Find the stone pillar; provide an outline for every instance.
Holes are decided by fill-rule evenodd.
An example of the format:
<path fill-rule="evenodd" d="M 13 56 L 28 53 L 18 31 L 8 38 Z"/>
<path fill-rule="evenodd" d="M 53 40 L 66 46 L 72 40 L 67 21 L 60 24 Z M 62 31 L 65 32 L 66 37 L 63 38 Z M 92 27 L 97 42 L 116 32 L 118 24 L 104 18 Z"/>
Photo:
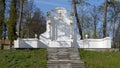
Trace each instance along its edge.
<path fill-rule="evenodd" d="M 70 21 L 70 26 L 71 24 L 70 31 L 70 39 L 72 39 L 73 35 L 72 37 L 73 34 L 73 30 L 72 32 L 73 28 L 73 23 L 74 22 Z"/>
<path fill-rule="evenodd" d="M 73 31 L 74 33 L 73 28 L 74 30 L 73 25 L 73 19 L 74 18 L 70 17 L 70 37 L 71 45 L 72 45 L 73 41 Z M 71 46 L 71 47 L 72 47 L 72 46 Z"/>
<path fill-rule="evenodd" d="M 52 32 L 51 27 L 52 24 L 50 19 L 48 19 L 47 22 L 47 32 L 49 36 L 48 37 L 48 43 L 50 47 L 51 45 L 51 35 L 52 37 L 51 33 L 52 34 L 51 30 Z"/>
<path fill-rule="evenodd" d="M 111 48 L 111 38 L 109 37 L 105 37 L 107 38 L 103 38 L 107 41 L 106 44 L 106 48 Z"/>
<path fill-rule="evenodd" d="M 46 31 L 48 34 L 50 39 L 51 29 L 51 20 L 49 19 L 47 19 L 47 26 L 46 30 L 48 31 Z"/>

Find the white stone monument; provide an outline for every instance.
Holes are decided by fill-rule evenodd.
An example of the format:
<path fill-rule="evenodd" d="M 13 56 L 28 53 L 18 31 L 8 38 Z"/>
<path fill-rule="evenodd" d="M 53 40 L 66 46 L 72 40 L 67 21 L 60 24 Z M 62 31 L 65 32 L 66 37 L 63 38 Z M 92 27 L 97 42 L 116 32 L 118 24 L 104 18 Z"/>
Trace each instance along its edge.
<path fill-rule="evenodd" d="M 44 34 L 41 34 L 39 39 L 36 38 L 37 36 L 35 33 L 35 38 L 27 38 L 22 39 L 18 38 L 18 39 L 14 41 L 14 48 L 42 48 L 57 47 L 68 47 L 83 48 L 111 48 L 111 39 L 112 38 L 108 37 L 101 39 L 88 39 L 88 35 L 86 35 L 86 38 L 82 40 L 80 40 L 80 36 L 77 32 L 76 30 L 75 32 L 75 24 L 73 20 L 72 16 L 68 17 L 67 10 L 65 8 L 60 7 L 56 8 L 53 10 L 53 14 L 51 14 L 51 16 L 49 11 L 46 18 L 47 24 L 46 28 L 46 32 L 42 33 Z"/>
<path fill-rule="evenodd" d="M 59 7 L 57 8 L 56 8 L 52 11 L 54 12 L 53 16 L 48 16 L 46 20 L 47 20 L 47 31 L 40 36 L 40 40 L 42 41 L 45 42 L 43 43 L 50 46 L 51 47 L 71 47 L 71 45 L 73 41 L 74 28 L 73 27 L 73 20 L 72 16 L 70 17 L 67 16 L 67 10 L 64 8 Z M 48 41 L 46 42 L 43 41 Z"/>

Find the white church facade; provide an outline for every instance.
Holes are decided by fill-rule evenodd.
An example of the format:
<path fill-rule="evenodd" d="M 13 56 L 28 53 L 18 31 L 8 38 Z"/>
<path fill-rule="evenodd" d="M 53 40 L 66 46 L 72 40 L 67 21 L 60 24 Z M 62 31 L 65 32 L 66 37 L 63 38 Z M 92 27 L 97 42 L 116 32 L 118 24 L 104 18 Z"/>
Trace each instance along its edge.
<path fill-rule="evenodd" d="M 33 38 L 23 39 L 18 38 L 18 39 L 14 41 L 14 48 L 41 48 L 56 47 L 68 47 L 83 48 L 111 48 L 111 39 L 108 37 L 101 39 L 86 39 L 80 40 L 80 35 L 76 32 L 74 26 L 75 28 L 74 24 L 75 26 L 73 19 L 73 17 L 72 16 L 68 17 L 67 14 L 67 10 L 65 8 L 59 7 L 57 8 L 56 8 L 53 10 L 54 14 L 52 15 L 47 16 L 46 19 L 47 23 L 46 21 L 47 25 L 46 28 L 46 32 L 40 35 L 39 39 L 35 38 L 37 37 Z"/>

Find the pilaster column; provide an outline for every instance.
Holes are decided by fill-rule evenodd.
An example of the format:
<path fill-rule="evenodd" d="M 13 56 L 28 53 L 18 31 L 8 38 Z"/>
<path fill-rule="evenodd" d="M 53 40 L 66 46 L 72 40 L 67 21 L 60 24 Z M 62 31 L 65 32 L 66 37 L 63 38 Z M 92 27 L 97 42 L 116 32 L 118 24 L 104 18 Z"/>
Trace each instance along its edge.
<path fill-rule="evenodd" d="M 73 41 L 73 31 L 74 33 L 73 28 L 73 20 L 71 16 L 70 21 L 70 40 Z"/>
<path fill-rule="evenodd" d="M 50 18 L 47 22 L 47 26 L 48 36 L 48 43 L 50 47 L 51 45 L 51 38 L 52 34 L 51 36 L 52 32 L 52 27 L 51 29 L 52 24 Z"/>

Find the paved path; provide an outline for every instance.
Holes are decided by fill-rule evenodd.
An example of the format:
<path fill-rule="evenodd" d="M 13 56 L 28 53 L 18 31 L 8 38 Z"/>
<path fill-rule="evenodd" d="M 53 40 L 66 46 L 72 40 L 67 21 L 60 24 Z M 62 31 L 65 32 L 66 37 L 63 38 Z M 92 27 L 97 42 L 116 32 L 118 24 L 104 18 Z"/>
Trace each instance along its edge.
<path fill-rule="evenodd" d="M 47 51 L 48 55 L 47 68 L 85 68 L 84 63 L 85 62 L 80 61 L 80 58 L 79 53 L 77 48 L 48 48 Z"/>

